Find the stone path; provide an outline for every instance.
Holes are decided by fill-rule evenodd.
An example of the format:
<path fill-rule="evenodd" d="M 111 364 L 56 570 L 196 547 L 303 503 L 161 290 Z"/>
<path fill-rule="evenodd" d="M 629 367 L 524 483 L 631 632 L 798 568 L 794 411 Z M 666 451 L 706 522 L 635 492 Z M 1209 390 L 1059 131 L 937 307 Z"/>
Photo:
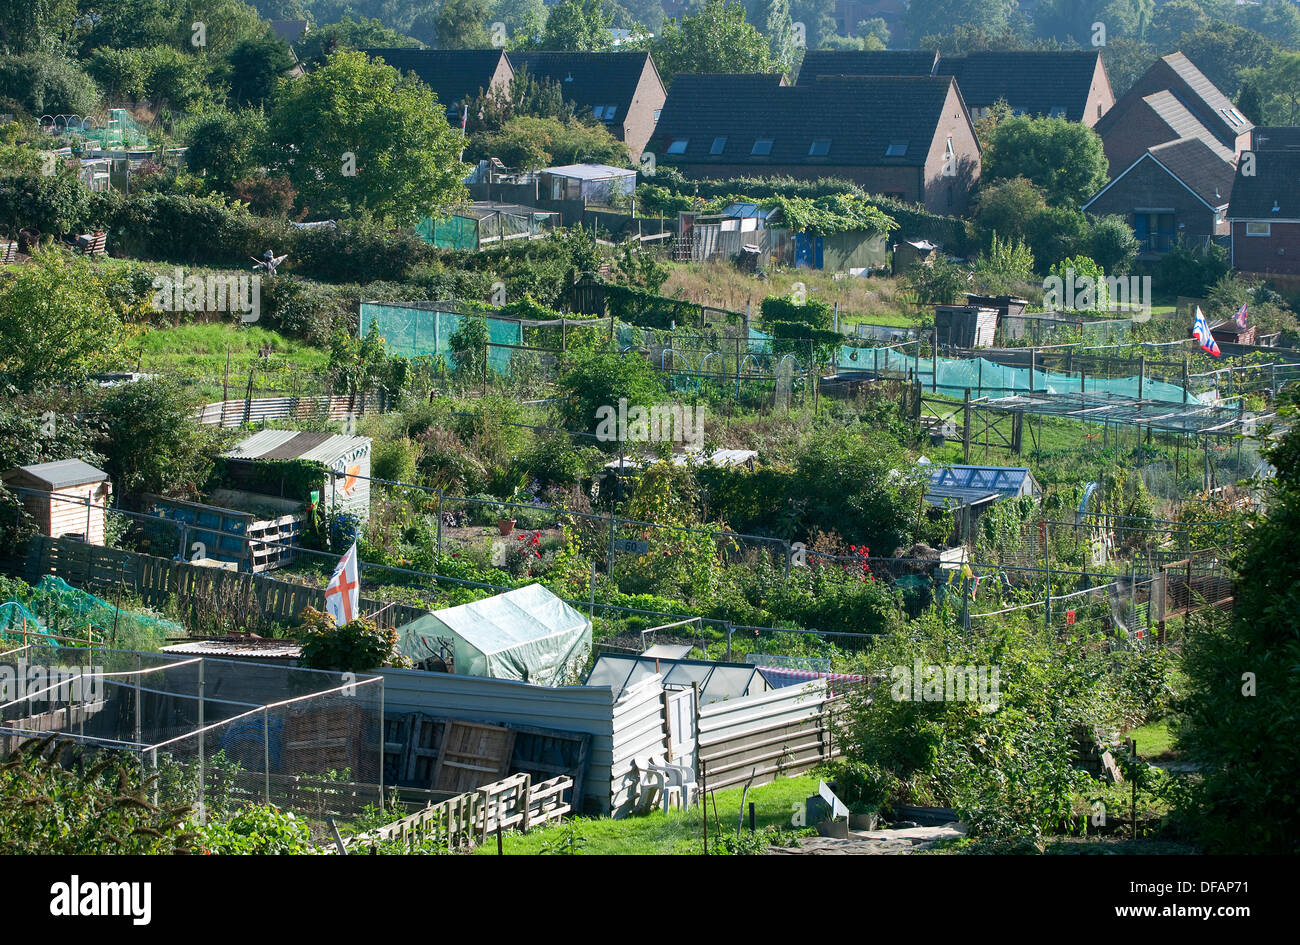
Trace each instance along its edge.
<path fill-rule="evenodd" d="M 882 829 L 870 831 L 851 830 L 847 839 L 820 837 L 800 838 L 793 847 L 768 847 L 767 853 L 773 855 L 904 855 L 932 847 L 937 841 L 962 837 L 964 833 L 959 824 L 951 823 L 946 825 L 895 829 Z"/>

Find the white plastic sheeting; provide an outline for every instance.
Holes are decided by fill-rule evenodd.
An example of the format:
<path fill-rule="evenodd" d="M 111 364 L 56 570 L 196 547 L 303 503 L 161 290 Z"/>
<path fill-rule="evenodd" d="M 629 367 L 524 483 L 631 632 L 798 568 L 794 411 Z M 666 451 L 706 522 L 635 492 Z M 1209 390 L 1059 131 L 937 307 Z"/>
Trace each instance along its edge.
<path fill-rule="evenodd" d="M 563 685 L 584 663 L 591 648 L 591 624 L 587 617 L 564 602 L 538 583 L 485 599 L 435 612 L 422 619 L 421 635 L 451 639 L 455 674 L 523 681 L 546 686 Z"/>

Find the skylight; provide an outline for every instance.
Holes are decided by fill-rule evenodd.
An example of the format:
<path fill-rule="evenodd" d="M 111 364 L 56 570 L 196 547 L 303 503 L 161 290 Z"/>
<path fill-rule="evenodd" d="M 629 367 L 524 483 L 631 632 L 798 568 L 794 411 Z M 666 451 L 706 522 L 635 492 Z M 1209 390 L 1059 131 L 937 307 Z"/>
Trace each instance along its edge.
<path fill-rule="evenodd" d="M 759 139 L 755 141 L 750 155 L 770 155 L 773 143 L 773 139 Z"/>
<path fill-rule="evenodd" d="M 714 137 L 710 150 L 710 155 L 719 155 L 723 153 L 727 139 L 725 136 Z"/>
<path fill-rule="evenodd" d="M 828 154 L 831 142 L 830 139 L 814 139 L 811 143 L 809 151 L 809 156 L 824 156 Z"/>
<path fill-rule="evenodd" d="M 905 140 L 896 140 L 890 142 L 887 148 L 886 156 L 895 157 L 905 156 L 908 148 L 908 142 Z"/>
<path fill-rule="evenodd" d="M 688 143 L 688 139 L 676 139 L 672 141 L 667 150 L 667 154 L 684 154 L 687 148 Z"/>

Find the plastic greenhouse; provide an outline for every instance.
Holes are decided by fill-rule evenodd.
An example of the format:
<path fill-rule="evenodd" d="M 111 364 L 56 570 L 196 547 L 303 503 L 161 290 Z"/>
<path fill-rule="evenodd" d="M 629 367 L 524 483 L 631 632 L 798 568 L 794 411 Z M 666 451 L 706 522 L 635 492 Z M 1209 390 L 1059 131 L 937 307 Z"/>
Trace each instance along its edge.
<path fill-rule="evenodd" d="M 562 685 L 583 666 L 591 647 L 591 624 L 588 618 L 537 583 L 485 599 L 425 615 L 399 629 L 402 652 L 417 662 L 450 650 L 455 674 L 515 680 L 548 686 Z"/>

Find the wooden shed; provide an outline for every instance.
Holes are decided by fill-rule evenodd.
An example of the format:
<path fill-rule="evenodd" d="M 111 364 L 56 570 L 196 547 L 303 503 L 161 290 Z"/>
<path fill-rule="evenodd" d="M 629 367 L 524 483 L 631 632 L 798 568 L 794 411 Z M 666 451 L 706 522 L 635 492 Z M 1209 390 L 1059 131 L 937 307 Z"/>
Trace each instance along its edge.
<path fill-rule="evenodd" d="M 100 545 L 104 543 L 105 509 L 111 497 L 112 487 L 105 472 L 79 460 L 70 459 L 14 468 L 2 474 L 6 487 L 19 492 L 24 506 L 42 533 L 55 538 L 74 538 Z"/>
<path fill-rule="evenodd" d="M 998 309 L 973 305 L 937 305 L 935 313 L 935 338 L 938 345 L 960 348 L 983 348 L 993 346 L 998 317 Z"/>

